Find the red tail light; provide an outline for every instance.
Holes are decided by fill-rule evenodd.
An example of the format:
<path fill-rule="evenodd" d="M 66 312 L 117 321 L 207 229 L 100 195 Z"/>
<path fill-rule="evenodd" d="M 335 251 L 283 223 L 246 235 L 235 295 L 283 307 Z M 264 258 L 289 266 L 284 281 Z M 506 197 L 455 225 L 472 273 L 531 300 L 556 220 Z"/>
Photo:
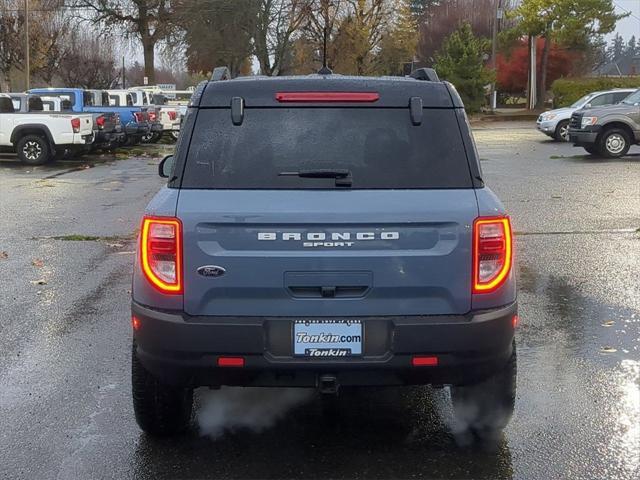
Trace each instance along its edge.
<path fill-rule="evenodd" d="M 437 366 L 439 362 L 438 357 L 434 356 L 414 356 L 412 359 L 412 364 L 414 367 L 433 366 Z"/>
<path fill-rule="evenodd" d="M 137 123 L 140 123 L 144 121 L 144 114 L 141 112 L 134 112 L 134 116 Z"/>
<path fill-rule="evenodd" d="M 245 363 L 244 358 L 240 357 L 219 357 L 216 364 L 220 367 L 244 367 Z"/>
<path fill-rule="evenodd" d="M 151 111 L 147 113 L 149 114 L 148 115 L 149 121 L 154 122 L 156 121 L 157 117 L 157 115 L 155 111 Z"/>
<path fill-rule="evenodd" d="M 104 116 L 100 116 L 96 118 L 96 123 L 99 128 L 104 128 L 105 122 L 105 118 Z"/>
<path fill-rule="evenodd" d="M 378 92 L 278 92 L 275 99 L 279 102 L 292 102 L 333 103 L 361 103 L 374 102 L 380 99 Z"/>
<path fill-rule="evenodd" d="M 162 293 L 171 294 L 182 294 L 183 290 L 182 275 L 182 230 L 181 223 L 178 219 L 171 217 L 143 217 L 140 239 L 140 254 L 141 266 L 145 276 L 150 283 Z"/>
<path fill-rule="evenodd" d="M 473 293 L 489 293 L 494 291 L 503 284 L 510 272 L 512 264 L 512 233 L 509 217 L 480 217 L 475 220 L 473 228 Z"/>
<path fill-rule="evenodd" d="M 170 120 L 172 121 L 176 120 L 177 116 L 177 112 L 175 111 L 168 111 L 168 115 Z"/>
<path fill-rule="evenodd" d="M 74 119 L 71 119 L 71 125 L 74 133 L 80 133 L 80 126 L 81 124 L 80 119 L 76 118 L 72 118 Z"/>

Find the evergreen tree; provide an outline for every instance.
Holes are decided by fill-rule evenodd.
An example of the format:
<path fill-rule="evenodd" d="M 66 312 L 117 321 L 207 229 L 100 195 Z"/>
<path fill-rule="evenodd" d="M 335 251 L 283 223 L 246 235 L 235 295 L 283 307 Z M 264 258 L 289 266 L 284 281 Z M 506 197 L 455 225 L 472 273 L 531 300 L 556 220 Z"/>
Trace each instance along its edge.
<path fill-rule="evenodd" d="M 624 40 L 620 34 L 616 33 L 615 37 L 611 40 L 611 44 L 607 51 L 607 56 L 609 60 L 615 62 L 622 58 L 625 49 Z"/>
<path fill-rule="evenodd" d="M 435 68 L 440 76 L 454 84 L 463 100 L 468 111 L 474 112 L 479 110 L 484 102 L 485 86 L 492 82 L 495 73 L 484 66 L 483 56 L 488 50 L 490 43 L 487 39 L 475 37 L 469 24 L 465 22 L 445 40 L 442 48 L 436 55 Z"/>
<path fill-rule="evenodd" d="M 633 57 L 636 55 L 640 54 L 640 47 L 637 43 L 635 35 L 633 35 L 629 40 L 626 47 L 624 54 L 625 57 Z"/>

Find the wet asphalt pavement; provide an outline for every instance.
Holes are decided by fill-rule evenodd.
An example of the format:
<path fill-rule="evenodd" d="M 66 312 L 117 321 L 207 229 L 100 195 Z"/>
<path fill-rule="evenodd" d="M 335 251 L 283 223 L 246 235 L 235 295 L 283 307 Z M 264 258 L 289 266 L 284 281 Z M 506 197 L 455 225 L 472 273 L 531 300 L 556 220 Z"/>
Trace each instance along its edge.
<path fill-rule="evenodd" d="M 141 433 L 133 420 L 129 388 L 130 350 L 129 290 L 135 231 L 143 207 L 163 182 L 156 175 L 157 158 L 136 156 L 127 160 L 102 157 L 35 168 L 0 159 L 0 462 L 0 478 L 151 478 L 419 478 L 626 479 L 640 476 L 640 231 L 640 147 L 633 147 L 629 156 L 618 160 L 596 160 L 570 145 L 553 143 L 526 124 L 486 124 L 475 131 L 486 180 L 504 201 L 513 218 L 519 267 L 518 393 L 515 416 L 500 439 L 468 445 L 467 439 L 453 434 L 446 391 L 423 388 L 355 393 L 340 397 L 329 411 L 317 396 L 289 399 L 290 409 L 278 410 L 285 403 L 282 391 L 231 392 L 236 407 L 225 415 L 225 424 L 231 428 L 214 439 L 201 435 L 196 424 L 186 436 L 158 441 Z M 211 399 L 230 392 L 199 392 L 198 402 L 211 408 Z M 258 426 L 253 429 L 242 427 L 243 421 Z"/>

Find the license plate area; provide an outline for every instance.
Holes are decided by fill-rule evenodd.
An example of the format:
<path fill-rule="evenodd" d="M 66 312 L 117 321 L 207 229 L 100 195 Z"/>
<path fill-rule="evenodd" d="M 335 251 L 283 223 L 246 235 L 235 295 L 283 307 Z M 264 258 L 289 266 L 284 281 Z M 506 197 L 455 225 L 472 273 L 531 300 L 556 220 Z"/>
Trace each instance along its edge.
<path fill-rule="evenodd" d="M 334 358 L 358 356 L 362 356 L 363 328 L 361 320 L 295 320 L 293 327 L 293 348 L 294 356 L 299 356 L 315 358 Z"/>

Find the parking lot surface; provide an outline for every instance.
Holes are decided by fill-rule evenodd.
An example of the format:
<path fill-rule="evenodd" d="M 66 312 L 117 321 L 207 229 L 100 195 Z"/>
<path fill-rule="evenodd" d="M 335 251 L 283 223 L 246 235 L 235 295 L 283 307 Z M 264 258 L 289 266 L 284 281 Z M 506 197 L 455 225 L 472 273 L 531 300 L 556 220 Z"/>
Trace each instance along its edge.
<path fill-rule="evenodd" d="M 510 210 L 516 234 L 521 321 L 517 335 L 519 377 L 515 416 L 501 438 L 474 443 L 454 430 L 446 390 L 417 388 L 347 392 L 330 403 L 311 392 L 236 390 L 198 391 L 199 416 L 190 432 L 180 438 L 157 440 L 140 433 L 133 418 L 130 395 L 130 278 L 137 224 L 143 208 L 164 181 L 156 175 L 161 147 L 124 158 L 99 156 L 34 168 L 0 158 L 0 270 L 2 281 L 0 307 L 0 478 L 152 478 L 488 478 L 549 479 L 638 478 L 640 467 L 640 147 L 634 147 L 625 159 L 597 160 L 571 145 L 552 142 L 528 124 L 512 122 L 480 125 L 474 128 L 486 180 Z"/>

